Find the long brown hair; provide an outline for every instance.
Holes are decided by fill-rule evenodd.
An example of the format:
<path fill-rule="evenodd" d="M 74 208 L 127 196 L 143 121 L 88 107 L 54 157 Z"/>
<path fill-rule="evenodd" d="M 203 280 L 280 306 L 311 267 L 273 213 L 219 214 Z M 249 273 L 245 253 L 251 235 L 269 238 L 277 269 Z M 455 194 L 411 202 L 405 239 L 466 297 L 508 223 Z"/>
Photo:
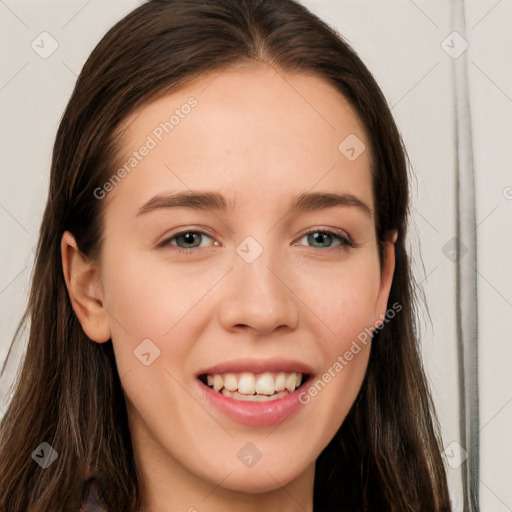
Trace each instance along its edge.
<path fill-rule="evenodd" d="M 19 327 L 30 324 L 27 349 L 12 399 L 0 425 L 0 512 L 53 512 L 79 510 L 85 483 L 92 477 L 98 481 L 110 512 L 136 512 L 141 506 L 141 478 L 134 461 L 123 391 L 117 371 L 111 340 L 102 344 L 91 342 L 84 333 L 71 306 L 62 272 L 60 240 L 65 229 L 74 233 L 80 251 L 94 262 L 101 257 L 103 212 L 106 204 L 95 197 L 94 190 L 102 186 L 115 170 L 118 133 L 124 118 L 156 96 L 187 84 L 190 80 L 244 61 L 265 61 L 280 71 L 314 73 L 334 85 L 354 107 L 369 136 L 376 212 L 376 231 L 379 242 L 392 230 L 397 230 L 396 265 L 388 304 L 401 304 L 401 313 L 374 333 L 368 369 L 359 395 L 340 429 L 315 463 L 314 511 L 451 511 L 444 466 L 440 453 L 439 430 L 421 361 L 415 327 L 415 288 L 405 247 L 409 203 L 408 164 L 402 141 L 384 97 L 372 75 L 348 44 L 331 28 L 294 0 L 152 0 L 138 7 L 110 29 L 91 54 L 83 68 L 58 129 L 53 154 L 49 193 L 40 233 L 28 307 Z M 30 454 L 46 441 L 59 455 L 46 470 L 36 464 Z"/>

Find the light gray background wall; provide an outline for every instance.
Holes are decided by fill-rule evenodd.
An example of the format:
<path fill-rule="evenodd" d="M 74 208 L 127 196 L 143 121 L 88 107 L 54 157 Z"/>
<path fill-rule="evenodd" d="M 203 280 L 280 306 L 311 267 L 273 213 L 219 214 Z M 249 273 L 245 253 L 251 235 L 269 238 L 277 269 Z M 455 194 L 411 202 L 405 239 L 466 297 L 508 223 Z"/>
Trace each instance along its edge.
<path fill-rule="evenodd" d="M 473 489 L 479 488 L 480 510 L 496 512 L 512 511 L 512 431 L 512 381 L 510 377 L 512 317 L 512 137 L 512 29 L 512 0 L 447 1 L 393 0 L 303 0 L 305 5 L 336 27 L 355 48 L 381 84 L 405 140 L 416 175 L 410 243 L 415 262 L 415 272 L 424 289 L 430 313 L 422 315 L 422 350 L 442 428 L 451 494 L 455 511 L 464 510 L 463 482 L 471 468 Z M 0 0 L 1 59 L 0 80 L 0 145 L 1 149 L 0 200 L 1 256 L 0 267 L 0 366 L 3 362 L 26 301 L 35 243 L 45 201 L 51 148 L 58 123 L 84 61 L 108 27 L 141 2 L 130 0 L 102 2 L 97 0 Z M 20 344 L 9 364 L 0 392 L 7 394 L 23 349 Z M 462 251 L 457 255 L 449 250 L 454 237 L 460 238 Z M 465 406 L 469 417 L 466 425 L 458 412 Z M 474 178 L 475 200 L 471 198 L 471 183 Z M 474 393 L 476 381 L 479 387 L 477 404 Z M 6 404 L 0 400 L 0 417 Z M 458 296 L 457 271 L 461 278 Z M 470 365 L 478 361 L 477 371 Z"/>

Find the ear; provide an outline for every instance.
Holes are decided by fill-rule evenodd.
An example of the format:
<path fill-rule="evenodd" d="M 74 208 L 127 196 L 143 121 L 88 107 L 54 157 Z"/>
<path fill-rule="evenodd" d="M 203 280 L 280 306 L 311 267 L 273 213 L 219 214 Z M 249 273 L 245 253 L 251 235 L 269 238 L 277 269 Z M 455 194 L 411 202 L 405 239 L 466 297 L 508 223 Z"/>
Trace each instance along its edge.
<path fill-rule="evenodd" d="M 374 311 L 375 325 L 379 325 L 382 324 L 386 315 L 388 300 L 393 278 L 395 266 L 395 245 L 397 238 L 397 231 L 393 230 L 385 240 L 381 242 L 383 250 L 381 270 L 381 280 Z"/>
<path fill-rule="evenodd" d="M 101 343 L 108 341 L 111 335 L 108 318 L 102 303 L 103 295 L 100 284 L 98 269 L 90 262 L 85 257 L 79 250 L 76 242 L 72 234 L 66 230 L 63 235 L 61 241 L 61 254 L 64 277 L 72 306 L 85 333 L 91 340 Z"/>

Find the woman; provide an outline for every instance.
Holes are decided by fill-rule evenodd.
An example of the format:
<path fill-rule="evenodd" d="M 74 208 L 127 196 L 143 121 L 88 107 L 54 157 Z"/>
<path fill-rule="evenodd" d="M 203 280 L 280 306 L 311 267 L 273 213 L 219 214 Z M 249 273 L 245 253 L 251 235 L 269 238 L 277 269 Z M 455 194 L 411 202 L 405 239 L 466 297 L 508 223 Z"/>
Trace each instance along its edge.
<path fill-rule="evenodd" d="M 25 321 L 30 320 L 30 337 L 21 377 L 0 428 L 0 511 L 78 510 L 89 489 L 85 510 L 100 506 L 107 511 L 178 510 L 450 511 L 450 505 L 435 415 L 419 355 L 414 327 L 414 288 L 405 247 L 409 198 L 406 153 L 379 86 L 351 48 L 331 29 L 295 1 L 219 0 L 152 0 L 140 6 L 113 27 L 94 50 L 83 69 L 58 130 L 53 157 L 48 201 L 42 224 L 32 288 Z"/>

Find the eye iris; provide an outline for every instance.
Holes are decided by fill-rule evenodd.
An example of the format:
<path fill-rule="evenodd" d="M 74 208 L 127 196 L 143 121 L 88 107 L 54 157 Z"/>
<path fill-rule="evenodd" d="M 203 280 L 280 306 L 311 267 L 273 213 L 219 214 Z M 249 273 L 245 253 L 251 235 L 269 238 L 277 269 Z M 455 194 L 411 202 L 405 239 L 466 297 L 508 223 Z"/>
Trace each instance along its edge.
<path fill-rule="evenodd" d="M 190 233 L 185 233 L 177 237 L 177 241 L 180 239 L 184 241 L 187 246 L 190 244 L 194 244 L 194 239 L 199 240 L 199 244 L 200 242 L 200 236 L 202 236 L 198 233 L 192 233 L 188 232 Z"/>
<path fill-rule="evenodd" d="M 327 236 L 327 241 L 330 242 L 326 245 L 320 245 L 324 247 L 329 247 L 332 243 L 332 236 L 326 233 L 320 232 L 314 232 L 309 234 L 308 235 L 308 243 L 312 243 L 313 244 L 318 243 L 322 244 L 325 243 Z"/>

